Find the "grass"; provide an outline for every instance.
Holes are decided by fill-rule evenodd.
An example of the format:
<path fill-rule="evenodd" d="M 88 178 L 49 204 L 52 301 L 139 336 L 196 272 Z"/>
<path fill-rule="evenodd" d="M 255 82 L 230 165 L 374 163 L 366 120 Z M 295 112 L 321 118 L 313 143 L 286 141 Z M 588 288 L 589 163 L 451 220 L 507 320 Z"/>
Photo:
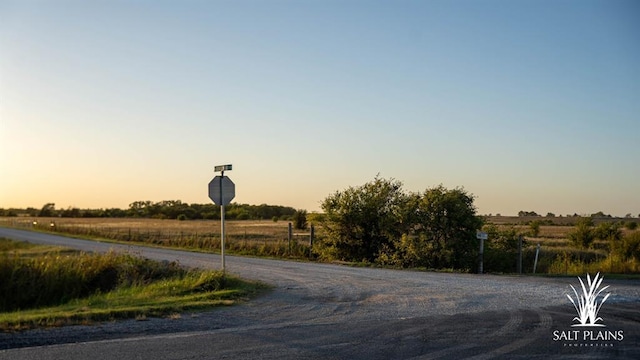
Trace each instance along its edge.
<path fill-rule="evenodd" d="M 33 218 L 0 218 L 0 225 L 39 231 L 53 232 L 67 235 L 129 244 L 133 243 L 164 247 L 184 249 L 207 252 L 220 252 L 220 220 L 192 220 L 188 221 L 149 219 L 109 218 L 80 219 L 76 218 L 36 218 L 36 225 Z M 229 254 L 301 259 L 308 258 L 310 254 L 309 232 L 294 230 L 292 242 L 288 242 L 288 222 L 280 221 L 262 220 L 252 221 L 226 221 L 226 242 L 225 250 Z"/>
<path fill-rule="evenodd" d="M 41 327 L 81 324 L 127 318 L 144 319 L 148 317 L 167 316 L 177 319 L 182 312 L 206 309 L 218 306 L 228 306 L 244 301 L 265 289 L 264 285 L 224 275 L 220 272 L 184 268 L 175 263 L 159 263 L 129 255 L 109 254 L 89 254 L 46 246 L 40 246 L 0 239 L 0 274 L 3 281 L 0 285 L 0 331 L 13 331 Z"/>

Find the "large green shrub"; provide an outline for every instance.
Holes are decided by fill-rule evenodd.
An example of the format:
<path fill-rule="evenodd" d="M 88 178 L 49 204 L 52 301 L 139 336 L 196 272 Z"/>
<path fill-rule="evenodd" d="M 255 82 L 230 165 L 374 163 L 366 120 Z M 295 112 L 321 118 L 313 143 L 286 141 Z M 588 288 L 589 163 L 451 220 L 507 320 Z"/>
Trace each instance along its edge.
<path fill-rule="evenodd" d="M 474 267 L 477 259 L 477 248 L 476 231 L 482 224 L 473 204 L 473 196 L 459 188 L 451 190 L 445 188 L 441 185 L 427 190 L 422 193 L 405 193 L 402 188 L 402 183 L 392 179 L 388 180 L 377 177 L 372 181 L 358 187 L 351 187 L 343 191 L 339 191 L 327 197 L 321 205 L 326 215 L 322 223 L 327 231 L 327 238 L 314 248 L 321 257 L 331 259 L 376 262 L 401 266 L 423 266 L 431 268 L 452 268 L 468 270 Z"/>
<path fill-rule="evenodd" d="M 324 223 L 328 236 L 323 244 L 327 249 L 322 250 L 321 256 L 351 261 L 375 261 L 383 247 L 389 246 L 407 230 L 402 216 L 406 206 L 407 197 L 402 190 L 402 185 L 399 181 L 382 179 L 377 176 L 373 181 L 358 187 L 350 187 L 343 191 L 338 191 L 326 198 L 321 206 L 325 213 L 325 219 Z"/>

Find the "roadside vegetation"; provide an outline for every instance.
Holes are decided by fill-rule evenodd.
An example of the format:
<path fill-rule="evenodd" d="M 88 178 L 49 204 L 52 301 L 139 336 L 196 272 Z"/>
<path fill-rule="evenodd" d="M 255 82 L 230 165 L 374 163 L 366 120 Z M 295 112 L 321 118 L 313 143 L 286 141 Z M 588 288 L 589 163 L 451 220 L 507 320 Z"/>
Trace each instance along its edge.
<path fill-rule="evenodd" d="M 481 216 L 477 214 L 473 196 L 463 188 L 448 189 L 441 185 L 417 193 L 404 191 L 401 181 L 377 177 L 370 182 L 338 191 L 327 196 L 321 204 L 322 213 L 314 213 L 281 206 L 232 204 L 227 208 L 226 249 L 229 254 L 360 264 L 377 266 L 445 271 L 476 272 L 479 260 L 479 244 L 475 231 L 482 230 L 489 235 L 484 244 L 483 271 L 495 273 L 516 273 L 518 268 L 518 250 L 522 243 L 522 272 L 542 274 L 578 274 L 589 272 L 640 274 L 640 220 L 628 214 L 623 218 L 615 218 L 602 212 L 587 215 L 569 214 L 565 216 L 548 213 L 544 216 L 531 211 L 520 211 L 516 217 L 496 215 Z M 220 252 L 220 227 L 218 207 L 214 205 L 185 204 L 179 201 L 138 201 L 122 212 L 101 210 L 100 216 L 128 216 L 123 218 L 93 217 L 98 211 L 72 209 L 56 210 L 54 204 L 45 204 L 41 210 L 26 209 L 45 217 L 29 217 L 20 209 L 0 210 L 0 214 L 10 212 L 16 216 L 0 218 L 0 225 L 65 234 L 85 238 L 214 252 Z"/>
<path fill-rule="evenodd" d="M 0 238 L 0 321 L 0 331 L 12 331 L 44 326 L 57 326 L 69 324 L 80 324 L 124 318 L 144 319 L 150 316 L 169 316 L 178 317 L 182 312 L 235 304 L 257 293 L 264 286 L 224 275 L 220 272 L 187 269 L 174 262 L 156 262 L 128 254 L 89 254 L 52 246 L 39 246 Z"/>

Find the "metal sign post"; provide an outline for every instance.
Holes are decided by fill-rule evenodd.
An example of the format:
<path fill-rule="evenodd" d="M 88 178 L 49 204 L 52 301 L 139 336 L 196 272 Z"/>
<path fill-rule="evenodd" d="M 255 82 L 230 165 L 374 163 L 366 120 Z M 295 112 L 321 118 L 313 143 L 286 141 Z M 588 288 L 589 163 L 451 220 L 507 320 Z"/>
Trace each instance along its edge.
<path fill-rule="evenodd" d="M 476 235 L 477 239 L 481 240 L 480 241 L 479 252 L 479 258 L 478 273 L 481 274 L 483 273 L 483 259 L 484 245 L 484 241 L 488 239 L 488 234 L 485 232 L 478 231 Z"/>
<path fill-rule="evenodd" d="M 232 164 L 215 166 L 215 172 L 221 171 L 221 176 L 215 176 L 209 184 L 209 197 L 213 202 L 221 207 L 221 259 L 222 271 L 225 272 L 225 206 L 228 205 L 235 196 L 235 185 L 229 178 L 224 176 L 224 171 L 228 170 L 232 170 Z"/>
<path fill-rule="evenodd" d="M 222 169 L 220 179 L 220 189 L 221 209 L 221 265 L 223 273 L 225 272 L 225 207 L 222 188 L 223 189 L 224 170 Z"/>

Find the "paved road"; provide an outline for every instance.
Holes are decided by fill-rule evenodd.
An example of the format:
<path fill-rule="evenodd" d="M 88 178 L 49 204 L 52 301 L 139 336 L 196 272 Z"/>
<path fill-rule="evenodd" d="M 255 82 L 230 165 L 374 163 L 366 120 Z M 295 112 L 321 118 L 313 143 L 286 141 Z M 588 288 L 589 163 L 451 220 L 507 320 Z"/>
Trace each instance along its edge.
<path fill-rule="evenodd" d="M 184 314 L 178 319 L 129 320 L 90 326 L 79 326 L 0 335 L 0 355 L 0 359 L 248 359 L 360 359 L 402 359 L 577 358 L 609 358 L 640 359 L 640 282 L 605 280 L 612 293 L 600 313 L 606 323 L 607 328 L 576 328 L 570 326 L 575 313 L 565 294 L 570 292 L 569 284 L 578 285 L 575 278 L 550 279 L 529 277 L 434 273 L 351 267 L 326 264 L 292 262 L 228 256 L 226 262 L 229 272 L 275 285 L 274 291 L 247 304 L 195 314 Z M 219 268 L 220 258 L 214 255 L 86 241 L 38 233 L 0 228 L 0 236 L 38 243 L 57 244 L 90 251 L 130 251 L 152 259 L 177 261 L 188 266 Z M 580 334 L 580 340 L 561 338 L 561 334 L 569 335 Z"/>

